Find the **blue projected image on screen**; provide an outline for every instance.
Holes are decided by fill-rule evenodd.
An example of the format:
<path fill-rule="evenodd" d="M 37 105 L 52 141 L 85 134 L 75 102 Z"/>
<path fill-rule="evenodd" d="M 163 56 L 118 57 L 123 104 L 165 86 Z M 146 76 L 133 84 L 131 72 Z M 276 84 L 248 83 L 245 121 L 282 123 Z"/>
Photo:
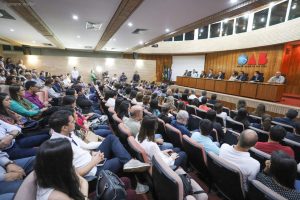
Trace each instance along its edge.
<path fill-rule="evenodd" d="M 238 64 L 241 65 L 245 65 L 248 61 L 248 56 L 244 54 L 243 54 L 239 56 L 238 59 Z"/>

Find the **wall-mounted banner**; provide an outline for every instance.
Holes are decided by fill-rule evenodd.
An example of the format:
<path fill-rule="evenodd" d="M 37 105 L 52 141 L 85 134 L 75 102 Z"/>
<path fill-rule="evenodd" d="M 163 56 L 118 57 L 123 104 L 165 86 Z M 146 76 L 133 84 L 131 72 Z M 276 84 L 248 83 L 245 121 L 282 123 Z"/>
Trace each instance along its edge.
<path fill-rule="evenodd" d="M 263 52 L 262 52 L 258 54 L 258 58 L 254 55 L 256 54 L 251 54 L 249 58 L 248 55 L 244 54 L 241 54 L 238 58 L 238 67 L 259 67 L 264 66 L 266 65 L 268 61 L 267 57 L 267 53 Z"/>

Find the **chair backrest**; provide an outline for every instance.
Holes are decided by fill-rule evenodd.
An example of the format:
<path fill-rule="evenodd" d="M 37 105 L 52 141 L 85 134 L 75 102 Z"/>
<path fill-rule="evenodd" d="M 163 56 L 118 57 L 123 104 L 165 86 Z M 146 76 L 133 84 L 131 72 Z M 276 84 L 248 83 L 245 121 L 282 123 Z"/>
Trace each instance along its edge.
<path fill-rule="evenodd" d="M 229 129 L 227 129 L 223 139 L 223 142 L 229 144 L 229 145 L 233 145 L 237 144 L 239 136 L 240 136 L 240 133 L 234 131 Z"/>
<path fill-rule="evenodd" d="M 220 123 L 223 128 L 224 126 L 224 122 L 223 118 L 217 115 L 216 118 L 216 122 Z"/>
<path fill-rule="evenodd" d="M 251 180 L 253 181 L 249 182 L 249 190 L 247 195 L 247 199 L 252 200 L 288 200 L 266 186 L 260 182 L 256 180 Z"/>
<path fill-rule="evenodd" d="M 177 147 L 181 148 L 182 146 L 182 135 L 180 131 L 171 125 L 167 123 L 165 126 L 166 128 L 166 132 L 169 139 L 172 144 L 176 147 Z"/>
<path fill-rule="evenodd" d="M 286 138 L 284 138 L 282 142 L 282 144 L 290 147 L 293 149 L 295 155 L 295 159 L 297 162 L 298 164 L 300 161 L 300 143 L 294 141 Z"/>
<path fill-rule="evenodd" d="M 256 127 L 248 126 L 250 127 L 248 128 L 253 130 L 257 133 L 258 137 L 258 141 L 261 142 L 267 142 L 269 137 L 269 132 L 259 129 L 255 128 Z"/>
<path fill-rule="evenodd" d="M 236 200 L 240 200 L 245 199 L 245 192 L 243 186 L 243 176 L 239 168 L 229 162 L 228 162 L 212 152 L 208 152 L 207 155 L 207 162 L 208 168 L 215 184 L 215 185 L 222 195 L 223 195 L 228 199 Z"/>
<path fill-rule="evenodd" d="M 244 126 L 243 123 L 239 122 L 229 118 L 227 118 L 226 121 L 226 127 L 229 128 L 233 129 L 234 131 L 241 132 L 244 130 Z"/>
<path fill-rule="evenodd" d="M 237 111 L 235 110 L 230 110 L 230 112 L 229 116 L 232 118 L 233 118 L 237 115 Z"/>
<path fill-rule="evenodd" d="M 230 117 L 230 109 L 227 107 L 223 107 L 222 111 L 223 109 L 223 112 L 226 112 L 228 117 L 229 115 Z"/>
<path fill-rule="evenodd" d="M 162 135 L 162 136 L 164 140 L 165 141 L 169 141 L 168 137 L 166 133 L 165 123 L 162 119 L 158 118 L 157 117 L 158 121 L 158 126 L 157 133 Z"/>
<path fill-rule="evenodd" d="M 31 200 L 36 199 L 37 189 L 36 175 L 35 174 L 33 170 L 27 177 L 26 177 L 17 191 L 14 197 L 14 200 Z"/>
<path fill-rule="evenodd" d="M 187 126 L 190 131 L 198 130 L 199 128 L 200 123 L 202 120 L 203 119 L 195 115 L 190 115 L 189 118 Z"/>
<path fill-rule="evenodd" d="M 128 138 L 126 137 L 132 136 L 132 134 L 130 130 L 124 123 L 120 123 L 119 125 L 118 123 L 118 128 L 120 136 L 123 137 Z"/>
<path fill-rule="evenodd" d="M 214 104 L 209 103 L 205 104 L 208 105 L 206 106 L 212 109 L 214 109 Z"/>
<path fill-rule="evenodd" d="M 150 163 L 150 161 L 145 151 L 141 145 L 137 142 L 133 136 L 129 136 L 127 139 L 129 146 L 132 150 L 133 154 L 134 152 L 134 157 L 141 161 L 141 162 Z"/>
<path fill-rule="evenodd" d="M 190 115 L 195 115 L 196 113 L 195 108 L 196 110 L 196 107 L 192 105 L 186 105 L 186 110 L 189 114 Z"/>
<path fill-rule="evenodd" d="M 261 170 L 265 168 L 265 162 L 266 160 L 270 160 L 271 157 L 270 154 L 268 154 L 255 148 L 256 147 L 251 147 L 249 150 L 250 156 L 260 162 L 260 168 Z"/>
<path fill-rule="evenodd" d="M 204 111 L 198 108 L 196 108 L 196 115 L 201 118 L 204 119 L 207 117 L 207 112 Z"/>
<path fill-rule="evenodd" d="M 209 176 L 209 172 L 207 166 L 207 158 L 206 154 L 205 149 L 202 145 L 198 143 L 186 135 L 183 135 L 183 141 L 182 139 L 183 144 L 183 148 L 185 152 L 186 152 L 190 162 L 195 169 L 202 175 L 202 177 L 208 178 Z"/>
<path fill-rule="evenodd" d="M 279 125 L 283 127 L 287 132 L 289 132 L 293 133 L 294 131 L 294 127 L 291 126 L 286 124 L 274 121 L 272 121 L 270 122 L 274 125 Z"/>
<path fill-rule="evenodd" d="M 152 158 L 152 173 L 154 192 L 156 198 L 154 199 L 161 200 L 183 200 L 184 194 L 183 185 L 181 179 L 159 156 L 155 154 Z"/>
<path fill-rule="evenodd" d="M 248 118 L 250 123 L 256 123 L 261 124 L 261 122 L 262 118 L 254 115 L 249 115 Z"/>

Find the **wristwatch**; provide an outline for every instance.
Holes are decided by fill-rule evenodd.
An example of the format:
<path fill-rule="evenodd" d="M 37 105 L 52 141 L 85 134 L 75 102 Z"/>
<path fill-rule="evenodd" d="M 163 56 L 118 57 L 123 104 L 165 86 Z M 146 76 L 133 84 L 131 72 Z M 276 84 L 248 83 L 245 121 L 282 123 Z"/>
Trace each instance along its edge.
<path fill-rule="evenodd" d="M 4 165 L 5 169 L 9 164 L 14 164 L 14 161 L 9 160 L 9 162 L 8 162 Z"/>

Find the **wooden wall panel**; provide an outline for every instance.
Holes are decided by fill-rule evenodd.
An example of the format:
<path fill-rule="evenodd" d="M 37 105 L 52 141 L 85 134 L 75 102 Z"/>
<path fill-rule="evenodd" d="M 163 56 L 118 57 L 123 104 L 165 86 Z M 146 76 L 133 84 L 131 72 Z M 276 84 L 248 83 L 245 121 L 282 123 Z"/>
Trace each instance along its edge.
<path fill-rule="evenodd" d="M 280 70 L 281 63 L 282 59 L 283 49 L 283 45 L 275 45 L 273 46 L 263 47 L 248 49 L 236 50 L 232 51 L 218 52 L 210 53 L 206 54 L 205 63 L 205 71 L 208 71 L 211 67 L 214 71 L 214 73 L 221 71 L 225 72 L 225 78 L 228 79 L 234 70 L 239 71 L 243 71 L 249 74 L 250 79 L 256 70 L 264 73 L 265 81 L 267 81 L 270 77 L 274 75 L 276 71 Z M 264 66 L 249 66 L 239 67 L 237 61 L 238 57 L 242 54 L 247 54 L 249 59 L 253 54 L 258 62 L 258 55 L 263 52 L 267 53 L 268 63 Z"/>
<path fill-rule="evenodd" d="M 142 54 L 138 54 L 138 59 L 149 60 L 156 60 L 156 81 L 162 81 L 162 75 L 164 67 L 165 66 L 171 67 L 172 65 L 172 56 L 170 55 L 160 55 Z M 127 59 L 133 59 L 133 55 L 131 54 L 124 54 L 124 56 L 123 57 Z"/>

